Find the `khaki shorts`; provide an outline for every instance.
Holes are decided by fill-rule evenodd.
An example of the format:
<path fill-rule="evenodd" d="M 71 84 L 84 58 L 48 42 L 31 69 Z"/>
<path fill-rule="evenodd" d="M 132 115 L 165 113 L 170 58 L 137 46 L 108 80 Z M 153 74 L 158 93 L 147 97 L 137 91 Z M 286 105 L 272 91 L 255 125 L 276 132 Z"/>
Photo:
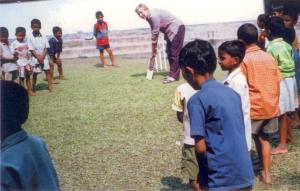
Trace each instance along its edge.
<path fill-rule="evenodd" d="M 254 135 L 261 134 L 269 134 L 276 133 L 278 130 L 277 123 L 276 125 L 277 119 L 278 118 L 272 118 L 274 119 L 257 120 L 251 120 L 252 134 L 256 134 Z"/>
<path fill-rule="evenodd" d="M 195 147 L 195 146 L 184 144 L 182 148 L 182 155 L 181 166 L 181 170 L 182 174 L 185 179 L 193 180 L 197 180 L 198 178 L 199 168 L 198 163 L 196 158 Z"/>

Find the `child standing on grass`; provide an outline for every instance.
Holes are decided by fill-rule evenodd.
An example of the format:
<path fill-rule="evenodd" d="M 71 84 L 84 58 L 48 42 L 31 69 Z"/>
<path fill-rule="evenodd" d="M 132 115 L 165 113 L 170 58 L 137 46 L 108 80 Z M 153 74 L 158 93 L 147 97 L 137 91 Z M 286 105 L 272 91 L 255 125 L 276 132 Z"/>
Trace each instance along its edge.
<path fill-rule="evenodd" d="M 100 55 L 100 60 L 103 67 L 106 67 L 106 63 L 104 57 L 104 49 L 108 53 L 112 64 L 112 66 L 117 66 L 115 63 L 114 56 L 111 49 L 109 44 L 108 31 L 108 23 L 103 20 L 104 16 L 102 12 L 97 10 L 96 15 L 97 22 L 94 26 L 94 32 L 93 32 L 96 39 L 96 47 L 99 51 Z"/>
<path fill-rule="evenodd" d="M 60 190 L 57 174 L 52 161 L 51 157 L 43 140 L 37 137 L 29 135 L 26 132 L 21 126 L 26 122 L 29 112 L 29 98 L 25 89 L 21 86 L 15 83 L 1 80 L 0 82 L 1 94 L 1 124 L 1 182 L 1 190 L 5 191 L 10 190 L 33 190 L 56 191 Z"/>
<path fill-rule="evenodd" d="M 187 103 L 189 100 L 197 91 L 192 88 L 188 83 L 184 83 L 177 87 L 175 94 L 174 102 L 172 105 L 172 109 L 177 112 L 177 118 L 179 122 L 183 123 L 183 127 L 184 139 L 183 144 L 182 151 L 181 170 L 184 177 L 189 179 L 189 181 L 192 187 L 195 191 L 199 191 L 200 189 L 198 179 L 199 168 L 198 163 L 196 158 L 195 147 L 195 142 L 193 138 L 191 137 L 190 132 L 190 122 L 188 113 L 187 108 Z"/>
<path fill-rule="evenodd" d="M 57 66 L 58 71 L 59 75 L 59 80 L 66 80 L 66 79 L 63 74 L 62 62 L 61 61 L 60 56 L 62 52 L 63 43 L 62 38 L 62 30 L 60 27 L 56 26 L 52 29 L 54 35 L 49 41 L 50 48 L 48 49 L 48 53 L 50 57 L 50 63 L 51 61 L 50 68 L 50 73 L 51 79 L 53 82 L 54 74 L 54 64 L 58 65 Z"/>
<path fill-rule="evenodd" d="M 242 62 L 245 55 L 245 47 L 243 43 L 237 40 L 227 41 L 220 45 L 218 49 L 219 60 L 219 64 L 224 71 L 228 71 L 228 77 L 224 80 L 224 84 L 236 91 L 240 95 L 242 103 L 242 109 L 244 118 L 245 134 L 248 149 L 249 153 L 251 149 L 251 130 L 250 109 L 250 105 L 249 90 L 248 85 L 246 79 L 244 75 L 241 71 L 241 67 L 240 66 Z"/>
<path fill-rule="evenodd" d="M 48 88 L 49 92 L 52 92 L 53 90 L 52 86 L 52 82 L 50 74 L 50 65 L 48 55 L 48 48 L 50 47 L 47 38 L 40 33 L 41 26 L 41 22 L 37 19 L 33 19 L 31 22 L 31 27 L 33 31 L 31 35 L 30 35 L 28 39 L 28 43 L 29 51 L 30 49 L 32 55 L 33 73 L 33 90 L 35 93 L 36 89 L 37 75 L 42 72 L 43 69 L 45 73 L 48 83 Z"/>
<path fill-rule="evenodd" d="M 183 77 L 196 90 L 202 89 L 194 94 L 188 102 L 188 110 L 190 119 L 191 131 L 191 135 L 195 140 L 195 148 L 198 153 L 199 175 L 199 181 L 202 188 L 214 190 L 250 190 L 255 181 L 252 166 L 249 155 L 246 142 L 242 108 L 240 96 L 232 89 L 216 81 L 213 74 L 216 68 L 217 60 L 213 47 L 207 41 L 199 40 L 195 40 L 190 42 L 180 51 L 179 62 Z"/>
<path fill-rule="evenodd" d="M 266 28 L 267 36 L 270 41 L 267 51 L 269 53 L 276 59 L 278 66 L 283 78 L 280 85 L 280 112 L 281 116 L 279 117 L 280 129 L 280 142 L 278 146 L 272 150 L 272 154 L 280 154 L 288 152 L 287 141 L 287 136 L 291 128 L 291 124 L 292 120 L 290 116 L 295 110 L 298 106 L 297 93 L 296 87 L 295 72 L 295 63 L 293 59 L 293 50 L 291 46 L 283 40 L 284 28 L 284 23 L 282 18 L 278 17 L 271 17 L 266 24 Z"/>
<path fill-rule="evenodd" d="M 268 44 L 268 41 L 266 37 L 265 26 L 266 21 L 269 19 L 269 15 L 265 14 L 260 14 L 257 19 L 257 26 L 259 27 L 260 31 L 258 37 L 258 43 L 257 43 L 259 47 L 264 51 Z"/>
<path fill-rule="evenodd" d="M 18 27 L 17 26 L 15 36 L 16 34 L 16 39 L 11 45 L 12 54 L 13 53 L 17 53 L 17 57 L 18 57 L 17 63 L 19 70 L 19 74 L 20 86 L 21 84 L 24 88 L 24 79 L 26 80 L 27 90 L 29 96 L 34 96 L 37 94 L 32 91 L 32 83 L 30 78 L 32 73 L 31 57 L 29 49 L 26 40 L 25 42 L 26 30 L 24 27 Z"/>
<path fill-rule="evenodd" d="M 17 58 L 17 54 L 15 54 L 14 56 L 9 47 L 9 43 L 8 40 L 9 34 L 8 29 L 4 27 L 0 27 L 0 55 L 1 71 L 2 69 L 1 74 L 3 71 L 4 75 L 3 79 L 10 81 L 15 81 L 17 78 L 18 73 L 17 68 L 16 62 Z"/>
<path fill-rule="evenodd" d="M 257 45 L 258 33 L 257 28 L 252 24 L 247 23 L 239 27 L 237 34 L 238 39 L 244 43 L 246 47 L 246 53 L 242 64 L 241 65 L 241 69 L 246 78 L 248 84 L 250 97 L 250 113 L 252 133 L 258 155 L 262 165 L 261 179 L 263 183 L 267 184 L 271 183 L 271 176 L 270 172 L 271 164 L 271 146 L 268 140 L 267 134 L 274 133 L 277 131 L 276 124 L 275 125 L 276 120 L 279 115 L 279 95 L 281 75 L 275 60 L 272 56 L 265 52 Z"/>

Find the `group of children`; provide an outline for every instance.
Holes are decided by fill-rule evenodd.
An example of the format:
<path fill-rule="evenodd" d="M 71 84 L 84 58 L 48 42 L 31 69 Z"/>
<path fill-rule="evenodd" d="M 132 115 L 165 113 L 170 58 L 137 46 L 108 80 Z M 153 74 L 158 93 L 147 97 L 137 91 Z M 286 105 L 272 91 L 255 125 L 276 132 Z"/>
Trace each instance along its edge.
<path fill-rule="evenodd" d="M 32 34 L 26 35 L 26 29 L 23 27 L 17 27 L 15 31 L 16 38 L 10 45 L 8 39 L 9 33 L 6 27 L 0 27 L 0 59 L 1 65 L 0 78 L 9 81 L 15 81 L 19 78 L 20 85 L 24 86 L 25 80 L 26 83 L 28 95 L 32 96 L 36 96 L 36 91 L 37 75 L 44 71 L 48 85 L 49 92 L 53 92 L 53 87 L 52 85 L 54 77 L 54 64 L 57 64 L 60 81 L 66 79 L 63 74 L 62 63 L 60 57 L 62 50 L 63 41 L 62 40 L 62 29 L 57 26 L 53 27 L 53 37 L 48 40 L 45 35 L 44 37 L 40 32 L 41 26 L 41 22 L 37 19 L 33 19 L 31 23 Z M 32 81 L 30 80 L 32 75 Z"/>
<path fill-rule="evenodd" d="M 241 25 L 237 32 L 237 40 L 227 41 L 220 45 L 218 49 L 218 59 L 212 47 L 207 41 L 197 40 L 188 43 L 181 51 L 179 59 L 182 74 L 187 83 L 180 85 L 175 92 L 175 97 L 172 109 L 177 112 L 177 119 L 183 123 L 184 137 L 182 152 L 182 172 L 184 177 L 188 178 L 194 190 L 208 189 L 217 190 L 251 190 L 255 182 L 250 156 L 253 138 L 262 166 L 261 181 L 266 184 L 271 184 L 271 155 L 288 153 L 287 141 L 294 142 L 291 127 L 299 122 L 299 115 L 298 111 L 299 103 L 298 97 L 299 93 L 299 46 L 294 27 L 298 19 L 298 15 L 290 10 L 283 11 L 273 9 L 272 15 L 259 15 L 258 20 L 258 27 L 262 29 L 259 33 L 255 25 L 248 23 Z M 216 68 L 217 62 L 224 71 L 228 71 L 228 75 L 222 83 L 216 81 L 213 74 Z M 277 121 L 280 128 L 280 141 L 278 146 L 272 149 L 268 135 L 278 132 Z"/>

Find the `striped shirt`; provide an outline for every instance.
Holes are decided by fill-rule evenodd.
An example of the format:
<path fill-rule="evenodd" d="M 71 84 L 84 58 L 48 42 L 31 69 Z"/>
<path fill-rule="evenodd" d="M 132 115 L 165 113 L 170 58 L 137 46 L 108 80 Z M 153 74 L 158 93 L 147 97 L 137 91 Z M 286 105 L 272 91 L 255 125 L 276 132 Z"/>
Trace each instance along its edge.
<path fill-rule="evenodd" d="M 279 115 L 279 99 L 280 85 L 281 75 L 276 63 L 275 59 L 270 55 L 261 50 L 258 46 L 254 46 L 247 49 L 245 57 L 241 66 L 242 71 L 246 78 L 248 84 L 250 97 L 250 116 L 252 120 L 268 119 L 276 117 Z"/>

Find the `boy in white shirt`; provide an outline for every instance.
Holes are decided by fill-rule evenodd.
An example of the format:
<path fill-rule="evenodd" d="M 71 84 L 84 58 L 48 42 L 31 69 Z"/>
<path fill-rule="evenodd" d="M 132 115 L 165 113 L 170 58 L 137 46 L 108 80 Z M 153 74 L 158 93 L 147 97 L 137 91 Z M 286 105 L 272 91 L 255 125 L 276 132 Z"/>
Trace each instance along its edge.
<path fill-rule="evenodd" d="M 240 65 L 242 62 L 245 55 L 245 46 L 242 42 L 237 40 L 227 41 L 220 45 L 218 49 L 219 63 L 223 71 L 228 71 L 228 75 L 223 84 L 227 85 L 234 90 L 240 95 L 242 103 L 242 107 L 244 119 L 245 133 L 247 143 L 248 151 L 252 150 L 251 149 L 251 130 L 250 107 L 250 101 L 248 84 L 244 75 L 241 71 Z"/>
<path fill-rule="evenodd" d="M 24 88 L 24 79 L 26 79 L 27 91 L 29 96 L 34 96 L 37 94 L 32 91 L 32 85 L 30 77 L 32 73 L 31 57 L 29 49 L 27 43 L 25 39 L 26 33 L 26 29 L 23 27 L 18 27 L 17 26 L 15 36 L 16 34 L 16 40 L 12 42 L 11 46 L 11 50 L 13 54 L 17 53 L 18 60 L 17 61 L 17 65 L 19 70 L 19 74 L 20 86 L 21 84 Z"/>
<path fill-rule="evenodd" d="M 2 69 L 1 74 L 3 71 L 4 75 L 3 79 L 10 81 L 15 81 L 17 78 L 17 67 L 16 62 L 17 58 L 15 57 L 18 55 L 13 55 L 9 47 L 9 43 L 8 40 L 9 34 L 8 29 L 4 27 L 0 27 L 0 55 L 1 71 Z"/>
<path fill-rule="evenodd" d="M 184 177 L 189 179 L 191 185 L 195 191 L 201 190 L 200 189 L 198 179 L 199 167 L 196 156 L 195 149 L 195 140 L 191 137 L 190 132 L 190 121 L 188 112 L 187 107 L 187 103 L 189 100 L 197 91 L 192 88 L 188 83 L 184 83 L 177 87 L 176 91 L 175 92 L 175 97 L 174 102 L 172 105 L 172 109 L 177 112 L 177 118 L 182 124 L 183 122 L 183 130 L 184 138 L 183 142 L 184 144 L 182 150 L 182 156 L 181 167 L 182 173 Z"/>
<path fill-rule="evenodd" d="M 31 22 L 31 27 L 33 31 L 31 36 L 30 34 L 28 38 L 28 43 L 29 51 L 30 49 L 32 55 L 33 73 L 33 89 L 34 93 L 36 91 L 36 87 L 37 75 L 42 72 L 42 70 L 45 72 L 48 83 L 48 88 L 49 92 L 53 92 L 52 86 L 52 82 L 50 72 L 50 66 L 48 52 L 49 44 L 47 38 L 40 33 L 41 26 L 41 22 L 37 19 L 33 19 Z"/>

